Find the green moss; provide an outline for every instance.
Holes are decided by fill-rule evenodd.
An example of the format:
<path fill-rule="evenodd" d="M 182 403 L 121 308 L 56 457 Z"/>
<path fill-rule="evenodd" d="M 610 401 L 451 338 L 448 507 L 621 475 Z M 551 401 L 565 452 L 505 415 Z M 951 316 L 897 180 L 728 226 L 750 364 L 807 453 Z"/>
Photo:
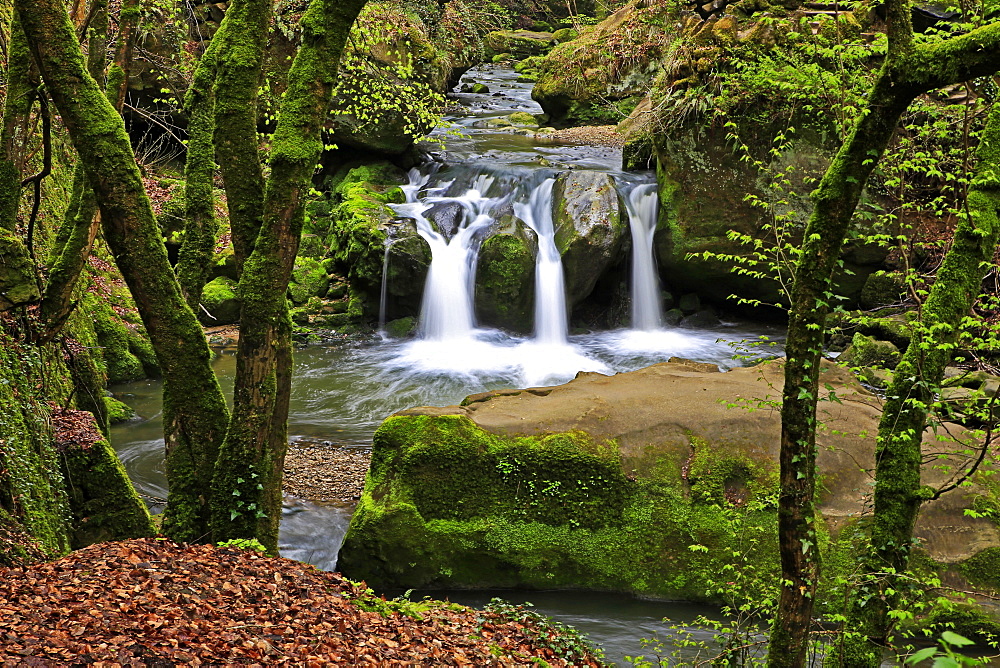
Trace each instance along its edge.
<path fill-rule="evenodd" d="M 73 547 L 80 548 L 98 542 L 110 540 L 121 540 L 156 535 L 148 510 L 130 482 L 123 466 L 108 441 L 102 439 L 84 448 L 72 446 L 62 452 L 61 462 L 69 493 L 69 500 L 74 522 Z"/>
<path fill-rule="evenodd" d="M 973 585 L 995 591 L 1000 591 L 1000 547 L 994 547 L 983 550 L 961 563 L 959 569 L 963 576 Z"/>
<path fill-rule="evenodd" d="M 551 49 L 554 43 L 552 34 L 548 32 L 536 32 L 524 30 L 518 31 L 495 31 L 487 34 L 487 44 L 493 53 L 508 53 L 521 58 L 542 54 Z"/>
<path fill-rule="evenodd" d="M 325 295 L 329 285 L 329 281 L 326 271 L 321 262 L 313 258 L 300 256 L 296 258 L 288 290 L 291 301 L 295 304 L 303 304 L 311 298 Z"/>
<path fill-rule="evenodd" d="M 488 238 L 481 247 L 479 265 L 476 277 L 476 308 L 479 322 L 519 333 L 530 333 L 533 326 L 535 261 L 532 249 L 523 237 L 507 234 L 498 234 Z"/>
<path fill-rule="evenodd" d="M 899 363 L 900 354 L 895 345 L 887 341 L 880 341 L 860 333 L 854 333 L 850 347 L 842 353 L 838 360 L 847 366 L 856 367 L 869 367 L 874 366 L 892 369 Z"/>
<path fill-rule="evenodd" d="M 108 420 L 110 424 L 114 424 L 124 422 L 129 420 L 135 416 L 134 410 L 126 404 L 112 397 L 104 396 L 103 400 L 106 410 Z"/>
<path fill-rule="evenodd" d="M 616 444 L 597 442 L 579 431 L 514 439 L 485 432 L 464 416 L 398 416 L 387 419 L 376 433 L 371 468 L 341 554 L 340 569 L 377 586 L 488 586 L 579 587 L 629 591 L 650 595 L 698 600 L 706 599 L 706 583 L 714 577 L 737 538 L 759 537 L 761 547 L 748 557 L 763 570 L 773 570 L 775 551 L 773 512 L 730 507 L 728 511 L 704 498 L 694 502 L 680 474 L 681 462 L 654 448 L 633 463 L 640 472 L 627 475 Z M 713 471 L 722 471 L 727 464 L 707 445 L 701 451 L 702 488 L 707 490 Z M 761 493 L 774 491 L 770 472 L 755 488 Z M 733 530 L 732 512 L 740 514 L 740 531 Z M 691 544 L 708 546 L 709 552 L 689 550 Z M 752 468 L 737 457 L 738 465 Z"/>
<path fill-rule="evenodd" d="M 416 331 L 417 323 L 416 319 L 412 317 L 406 317 L 389 321 L 385 326 L 385 334 L 392 338 L 403 338 L 411 335 Z"/>
<path fill-rule="evenodd" d="M 19 305 L 29 303 L 40 298 L 37 280 L 34 268 L 25 246 L 18 237 L 6 229 L 0 228 L 0 308 L 8 308 L 13 305 Z"/>
<path fill-rule="evenodd" d="M 17 561 L 35 556 L 57 557 L 70 549 L 70 512 L 63 479 L 48 417 L 50 409 L 43 379 L 58 378 L 62 356 L 47 357 L 41 349 L 14 341 L 4 329 L 0 327 L 0 423 L 0 528 L 0 563 L 14 565 Z"/>
<path fill-rule="evenodd" d="M 204 325 L 218 325 L 238 322 L 240 314 L 240 307 L 237 293 L 238 285 L 236 281 L 227 277 L 217 277 L 204 286 L 202 295 L 201 304 L 208 313 L 200 312 L 199 317 Z"/>

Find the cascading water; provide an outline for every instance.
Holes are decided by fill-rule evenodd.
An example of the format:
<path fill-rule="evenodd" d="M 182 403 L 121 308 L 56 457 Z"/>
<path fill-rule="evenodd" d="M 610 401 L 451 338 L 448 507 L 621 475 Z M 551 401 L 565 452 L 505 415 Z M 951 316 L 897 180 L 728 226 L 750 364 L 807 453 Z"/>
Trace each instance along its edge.
<path fill-rule="evenodd" d="M 536 233 L 538 240 L 538 255 L 536 261 L 535 334 L 538 344 L 567 344 L 567 322 L 564 278 L 561 257 L 556 246 L 552 215 L 552 190 L 555 180 L 548 178 L 532 190 L 527 203 L 515 202 L 513 206 L 516 214 Z"/>
<path fill-rule="evenodd" d="M 407 201 L 403 204 L 394 206 L 397 213 L 415 220 L 418 233 L 425 239 L 431 248 L 432 260 L 426 282 L 422 306 L 420 331 L 424 339 L 434 341 L 461 340 L 471 338 L 475 325 L 473 301 L 476 257 L 480 240 L 480 232 L 493 221 L 488 212 L 496 200 L 483 195 L 494 182 L 490 175 L 480 175 L 463 195 L 455 197 L 437 195 L 448 189 L 452 182 L 443 183 L 425 192 L 422 199 L 417 198 L 430 177 L 411 169 L 409 185 L 403 188 Z M 449 238 L 435 229 L 433 224 L 425 215 L 435 204 L 456 203 L 462 208 L 462 216 L 457 231 Z"/>
<path fill-rule="evenodd" d="M 631 298 L 631 312 L 632 328 L 644 331 L 652 331 L 663 328 L 663 316 L 659 280 L 656 270 L 653 248 L 653 238 L 657 223 L 658 203 L 656 184 L 641 184 L 631 190 L 625 200 L 629 217 L 632 243 Z"/>

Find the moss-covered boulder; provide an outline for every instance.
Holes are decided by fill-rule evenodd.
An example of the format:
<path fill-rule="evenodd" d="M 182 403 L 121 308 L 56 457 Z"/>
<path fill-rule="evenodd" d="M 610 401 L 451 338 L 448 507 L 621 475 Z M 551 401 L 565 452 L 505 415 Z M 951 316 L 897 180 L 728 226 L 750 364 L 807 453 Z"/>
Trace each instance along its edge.
<path fill-rule="evenodd" d="M 0 228 L 0 311 L 16 306 L 30 303 L 41 298 L 34 266 L 23 243 L 16 235 L 5 229 Z"/>
<path fill-rule="evenodd" d="M 753 547 L 745 558 L 762 573 L 777 571 L 775 500 L 780 417 L 774 410 L 745 410 L 781 396 L 782 363 L 718 373 L 714 365 L 677 361 L 611 377 L 590 373 L 557 387 L 494 391 L 468 397 L 461 406 L 409 409 L 387 419 L 375 434 L 371 466 L 364 491 L 347 534 L 338 566 L 345 574 L 378 587 L 564 587 L 615 590 L 675 599 L 706 600 L 706 583 L 723 568 L 734 540 Z M 825 362 L 820 382 L 833 388 L 841 401 L 824 404 L 824 422 L 829 428 L 818 433 L 818 461 L 823 483 L 819 491 L 820 528 L 828 554 L 851 550 L 869 486 L 879 408 L 873 397 L 844 369 Z M 1000 530 L 992 519 L 962 513 L 973 504 L 994 503 L 997 495 L 981 483 L 924 504 L 915 529 L 926 559 L 956 568 L 987 548 L 1000 546 Z M 927 484 L 943 483 L 948 473 L 933 470 L 926 475 Z M 851 561 L 828 559 L 828 577 L 836 577 L 838 564 Z M 941 444 L 928 437 L 928 452 Z"/>
<path fill-rule="evenodd" d="M 418 315 L 427 274 L 431 261 L 431 249 L 427 242 L 419 234 L 413 221 L 408 219 L 394 223 L 388 227 L 389 244 L 385 270 L 386 319 L 413 317 Z"/>
<path fill-rule="evenodd" d="M 325 295 L 329 286 L 329 279 L 322 263 L 314 258 L 299 256 L 295 261 L 288 289 L 288 295 L 293 304 L 300 305 L 305 303 L 312 297 L 320 297 Z"/>
<path fill-rule="evenodd" d="M 397 155 L 408 151 L 414 140 L 433 130 L 452 71 L 450 58 L 430 38 L 427 27 L 419 17 L 397 2 L 368 3 L 356 21 L 346 47 L 333 97 L 331 122 L 335 144 L 380 154 Z"/>
<path fill-rule="evenodd" d="M 838 358 L 841 363 L 853 367 L 867 367 L 874 366 L 891 369 L 898 364 L 901 356 L 899 349 L 890 341 L 881 341 L 858 332 L 853 335 L 851 344 Z"/>
<path fill-rule="evenodd" d="M 550 32 L 540 32 L 525 30 L 504 30 L 490 32 L 487 36 L 487 43 L 493 54 L 510 54 L 518 58 L 522 58 L 544 54 L 552 48 L 555 43 L 554 35 Z"/>
<path fill-rule="evenodd" d="M 203 290 L 201 305 L 205 308 L 198 315 L 202 324 L 209 326 L 231 324 L 238 322 L 240 314 L 240 304 L 237 294 L 238 284 L 233 278 L 221 276 L 207 283 Z"/>
<path fill-rule="evenodd" d="M 480 249 L 476 279 L 475 303 L 477 322 L 521 334 L 530 334 L 533 327 L 535 268 L 537 249 L 537 241 L 532 231 L 521 226 L 517 226 L 508 232 L 496 234 L 487 238 Z"/>
<path fill-rule="evenodd" d="M 562 257 L 567 301 L 571 309 L 589 296 L 600 277 L 609 266 L 619 261 L 623 243 L 628 234 L 628 220 L 619 199 L 614 181 L 609 174 L 587 171 L 571 171 L 560 174 L 553 188 L 553 219 L 556 245 Z"/>
<path fill-rule="evenodd" d="M 661 70 L 661 59 L 673 37 L 672 7 L 661 3 L 645 3 L 633 1 L 595 26 L 584 28 L 576 38 L 558 44 L 538 65 L 537 81 L 531 95 L 540 104 L 554 126 L 618 123 L 629 114 L 649 89 L 654 79 Z"/>
<path fill-rule="evenodd" d="M 378 313 L 387 241 L 391 242 L 389 262 L 389 283 L 387 288 L 391 309 L 389 319 L 416 314 L 419 310 L 423 281 L 430 258 L 429 248 L 419 236 L 412 222 L 402 224 L 388 204 L 402 202 L 405 198 L 399 186 L 407 182 L 405 174 L 397 167 L 386 161 L 360 165 L 354 164 L 343 169 L 329 181 L 329 212 L 324 220 L 312 220 L 315 233 L 322 233 L 330 256 L 326 271 L 344 276 L 355 295 L 366 295 L 365 312 Z"/>

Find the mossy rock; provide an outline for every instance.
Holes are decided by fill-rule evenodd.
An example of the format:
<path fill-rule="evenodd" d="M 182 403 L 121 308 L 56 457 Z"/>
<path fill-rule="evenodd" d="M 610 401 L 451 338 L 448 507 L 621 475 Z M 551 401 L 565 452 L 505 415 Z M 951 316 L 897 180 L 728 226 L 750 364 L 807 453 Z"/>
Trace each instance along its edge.
<path fill-rule="evenodd" d="M 230 324 L 238 322 L 240 314 L 240 305 L 237 293 L 238 285 L 234 279 L 226 277 L 218 277 L 206 284 L 203 290 L 201 303 L 204 308 L 198 315 L 202 324 L 208 326 Z"/>
<path fill-rule="evenodd" d="M 486 38 L 487 44 L 494 54 L 508 53 L 520 58 L 543 54 L 552 48 L 554 41 L 552 33 L 523 30 L 504 30 L 490 32 Z"/>
<path fill-rule="evenodd" d="M 324 296 L 327 292 L 329 285 L 329 280 L 326 270 L 321 262 L 315 258 L 298 256 L 295 261 L 288 289 L 288 294 L 293 304 L 300 305 L 306 303 L 310 298 Z"/>
<path fill-rule="evenodd" d="M 517 112 L 513 112 L 505 117 L 512 125 L 522 127 L 537 127 L 539 124 L 538 119 L 532 114 L 528 112 L 521 111 Z"/>
<path fill-rule="evenodd" d="M 386 323 L 385 328 L 385 334 L 391 338 L 399 339 L 408 337 L 416 333 L 417 325 L 417 320 L 412 317 L 405 317 L 392 320 Z"/>
<path fill-rule="evenodd" d="M 486 94 L 490 93 L 489 87 L 484 84 L 478 82 L 471 85 L 468 92 L 475 94 Z"/>
<path fill-rule="evenodd" d="M 103 399 L 106 409 L 108 420 L 110 424 L 116 424 L 128 421 L 135 417 L 135 411 L 128 405 L 112 397 L 105 396 Z"/>
<path fill-rule="evenodd" d="M 477 321 L 485 325 L 503 329 L 520 334 L 530 334 L 533 326 L 536 241 L 532 232 L 517 228 L 514 233 L 497 234 L 487 238 L 480 250 L 476 281 L 475 302 Z"/>
<path fill-rule="evenodd" d="M 900 272 L 891 272 L 877 271 L 868 276 L 861 291 L 860 298 L 861 307 L 867 309 L 875 309 L 899 304 L 906 293 L 906 283 L 904 274 Z"/>
<path fill-rule="evenodd" d="M 556 245 L 562 257 L 567 301 L 571 308 L 580 303 L 590 295 L 602 274 L 611 266 L 622 260 L 621 251 L 628 232 L 628 222 L 613 179 L 608 174 L 586 171 L 572 171 L 561 174 L 553 187 L 553 219 Z"/>
<path fill-rule="evenodd" d="M 897 347 L 890 342 L 877 340 L 859 332 L 854 334 L 851 344 L 840 356 L 838 360 L 845 365 L 853 367 L 876 367 L 892 369 L 898 364 L 901 356 Z"/>
<path fill-rule="evenodd" d="M 432 257 L 430 246 L 419 234 L 413 221 L 408 220 L 392 225 L 390 229 L 391 243 L 388 253 L 388 264 L 386 268 L 386 319 L 418 316 L 423 294 L 423 290 Z"/>
<path fill-rule="evenodd" d="M 435 96 L 443 95 L 452 83 L 452 57 L 438 47 L 430 37 L 427 26 L 399 3 L 367 3 L 352 29 L 352 34 L 345 49 L 345 62 L 352 62 L 354 66 L 341 68 L 333 95 L 330 118 L 334 143 L 370 153 L 393 156 L 407 153 L 416 140 L 433 130 L 436 121 Z M 426 103 L 426 113 L 415 113 Z"/>
<path fill-rule="evenodd" d="M 461 406 L 413 408 L 388 418 L 374 435 L 371 467 L 337 564 L 344 574 L 378 587 L 505 587 L 601 589 L 683 600 L 712 600 L 708 584 L 728 567 L 749 567 L 766 576 L 777 570 L 776 497 L 781 423 L 777 411 L 747 411 L 732 403 L 736 397 L 780 396 L 784 365 L 779 361 L 721 373 L 713 366 L 679 360 L 613 376 L 585 372 L 563 386 L 492 391 L 466 397 Z M 880 410 L 872 395 L 845 369 L 823 361 L 818 382 L 835 390 L 839 401 L 824 404 L 824 420 L 837 428 L 817 432 L 817 461 L 822 481 L 817 497 L 825 579 L 819 584 L 822 596 L 855 567 L 863 537 L 855 519 L 864 510 Z M 961 495 L 947 495 L 922 505 L 914 533 L 928 568 L 942 572 L 945 564 L 971 564 L 977 553 L 1000 546 L 1000 531 L 990 518 L 965 514 L 978 497 L 999 508 L 997 495 L 977 480 Z M 736 563 L 726 561 L 734 541 L 750 551 Z M 949 473 L 935 470 L 927 474 L 927 484 L 944 483 Z M 924 453 L 939 452 L 941 444 L 928 434 Z M 817 603 L 832 608 L 841 601 L 842 592 Z"/>
<path fill-rule="evenodd" d="M 579 31 L 573 28 L 560 28 L 553 33 L 553 39 L 558 43 L 568 42 L 579 37 Z"/>
<path fill-rule="evenodd" d="M 0 229 L 0 311 L 39 300 L 41 296 L 38 287 L 38 282 L 33 263 L 23 242 L 15 235 L 5 229 Z"/>

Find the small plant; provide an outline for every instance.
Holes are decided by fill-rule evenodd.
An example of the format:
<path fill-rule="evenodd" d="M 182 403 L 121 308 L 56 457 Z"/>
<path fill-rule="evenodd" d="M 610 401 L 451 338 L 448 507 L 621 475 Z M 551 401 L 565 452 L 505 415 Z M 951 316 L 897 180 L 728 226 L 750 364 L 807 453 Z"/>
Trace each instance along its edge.
<path fill-rule="evenodd" d="M 234 538 L 216 544 L 216 548 L 221 549 L 232 548 L 246 550 L 251 550 L 263 553 L 266 552 L 266 548 L 255 538 L 246 539 L 242 538 Z"/>

